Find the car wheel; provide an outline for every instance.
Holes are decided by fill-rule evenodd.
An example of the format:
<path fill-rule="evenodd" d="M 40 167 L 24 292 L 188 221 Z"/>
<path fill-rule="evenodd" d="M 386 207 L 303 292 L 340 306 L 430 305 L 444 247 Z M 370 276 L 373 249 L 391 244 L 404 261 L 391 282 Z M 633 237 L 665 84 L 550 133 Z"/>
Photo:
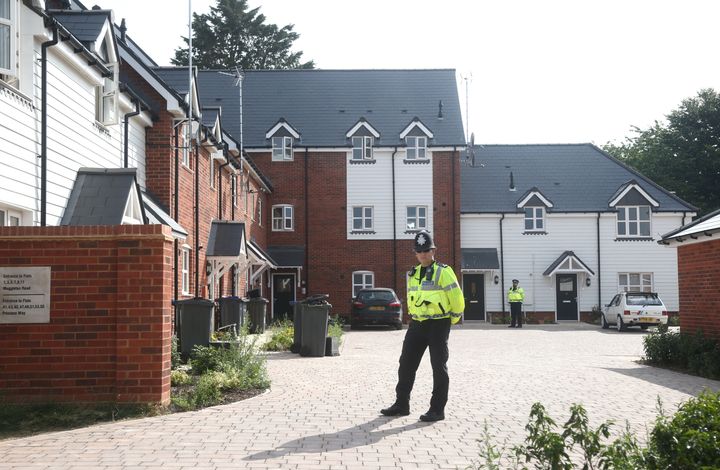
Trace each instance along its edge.
<path fill-rule="evenodd" d="M 605 318 L 604 314 L 601 314 L 601 325 L 602 329 L 608 329 L 609 327 L 609 325 Z"/>
<path fill-rule="evenodd" d="M 626 327 L 621 316 L 619 314 L 617 317 L 617 325 L 616 325 L 618 332 L 621 332 L 626 330 Z"/>
<path fill-rule="evenodd" d="M 641 325 L 641 329 L 643 330 L 647 330 L 649 326 L 650 325 Z"/>
<path fill-rule="evenodd" d="M 403 328 L 403 324 L 401 323 L 397 324 L 395 326 L 396 331 L 397 330 L 402 330 Z"/>

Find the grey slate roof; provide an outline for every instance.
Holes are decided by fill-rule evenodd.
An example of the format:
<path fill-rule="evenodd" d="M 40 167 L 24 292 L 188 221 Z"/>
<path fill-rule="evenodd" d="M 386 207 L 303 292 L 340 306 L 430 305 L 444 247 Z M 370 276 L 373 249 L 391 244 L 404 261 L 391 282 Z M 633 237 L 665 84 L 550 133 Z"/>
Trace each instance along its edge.
<path fill-rule="evenodd" d="M 670 241 L 676 241 L 680 242 L 697 239 L 701 237 L 711 237 L 720 232 L 720 208 L 679 228 L 664 234 L 658 243 L 666 244 Z"/>
<path fill-rule="evenodd" d="M 136 169 L 105 169 L 81 168 L 78 173 L 60 224 L 77 226 L 94 225 L 121 225 L 126 205 L 131 191 L 138 191 L 135 177 Z"/>
<path fill-rule="evenodd" d="M 497 248 L 466 248 L 461 250 L 461 268 L 464 270 L 499 269 L 498 251 Z"/>
<path fill-rule="evenodd" d="M 638 185 L 660 204 L 654 211 L 696 211 L 695 207 L 662 188 L 592 144 L 550 144 L 546 145 L 496 145 L 474 146 L 475 166 L 461 165 L 461 213 L 512 213 L 521 211 L 516 206 L 526 192 L 535 186 L 545 197 L 551 200 L 554 206 L 548 212 L 585 212 L 612 211 L 608 204 L 619 188 L 634 179 Z M 511 171 L 516 190 L 509 191 Z"/>
<path fill-rule="evenodd" d="M 564 251 L 554 262 L 550 264 L 543 274 L 544 276 L 548 276 L 562 263 L 568 258 L 571 257 L 581 264 L 591 275 L 595 275 L 594 271 L 587 266 L 573 251 Z"/>
<path fill-rule="evenodd" d="M 220 112 L 219 108 L 202 108 L 202 117 L 201 121 L 204 126 L 211 128 L 215 125 L 215 122 Z"/>
<path fill-rule="evenodd" d="M 152 67 L 153 72 L 159 77 L 172 89 L 181 96 L 185 96 L 188 94 L 189 84 L 189 72 L 187 67 Z M 206 105 L 215 106 L 211 102 Z"/>
<path fill-rule="evenodd" d="M 304 265 L 305 261 L 305 246 L 268 246 L 267 251 L 275 262 L 278 267 L 299 267 Z"/>
<path fill-rule="evenodd" d="M 49 13 L 55 18 L 70 32 L 79 40 L 85 44 L 93 42 L 97 40 L 105 23 L 110 20 L 111 10 L 93 10 L 77 11 L 63 10 L 61 11 L 50 11 Z"/>
<path fill-rule="evenodd" d="M 212 221 L 208 239 L 206 257 L 240 257 L 243 253 L 247 253 L 245 242 L 245 224 L 241 222 L 227 221 Z"/>
<path fill-rule="evenodd" d="M 168 225 L 171 229 L 174 237 L 180 239 L 186 239 L 189 233 L 167 213 L 167 209 L 146 192 L 142 192 L 141 195 L 146 217 L 148 221 L 148 224 L 159 224 Z"/>
<path fill-rule="evenodd" d="M 282 118 L 301 133 L 301 140 L 295 146 L 324 147 L 336 147 L 349 145 L 346 133 L 363 117 L 382 135 L 375 143 L 379 146 L 402 145 L 399 135 L 416 117 L 434 133 L 434 139 L 429 139 L 428 146 L 464 146 L 465 142 L 454 69 L 433 70 L 256 70 L 244 72 L 242 95 L 243 109 L 243 143 L 245 148 L 267 148 L 271 145 L 264 135 Z M 235 84 L 236 78 L 218 71 L 199 71 L 198 76 L 200 99 L 203 106 L 223 106 L 224 129 L 238 140 L 240 135 L 239 90 Z M 442 104 L 443 119 L 438 118 L 440 100 Z"/>

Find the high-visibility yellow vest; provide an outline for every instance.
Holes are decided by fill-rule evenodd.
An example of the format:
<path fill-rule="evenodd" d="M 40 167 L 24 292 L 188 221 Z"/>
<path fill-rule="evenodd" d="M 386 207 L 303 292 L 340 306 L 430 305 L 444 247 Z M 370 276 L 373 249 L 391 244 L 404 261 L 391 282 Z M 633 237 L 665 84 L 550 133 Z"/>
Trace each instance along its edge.
<path fill-rule="evenodd" d="M 414 321 L 423 321 L 429 319 L 435 319 L 450 318 L 452 324 L 457 323 L 461 318 L 465 305 L 464 297 L 452 267 L 435 262 L 428 266 L 424 276 L 420 278 L 421 265 L 418 265 L 407 274 L 407 294 L 408 312 Z"/>
<path fill-rule="evenodd" d="M 511 302 L 523 302 L 524 300 L 524 289 L 520 287 L 514 289 L 511 287 L 508 292 L 507 297 L 508 295 L 508 301 Z"/>

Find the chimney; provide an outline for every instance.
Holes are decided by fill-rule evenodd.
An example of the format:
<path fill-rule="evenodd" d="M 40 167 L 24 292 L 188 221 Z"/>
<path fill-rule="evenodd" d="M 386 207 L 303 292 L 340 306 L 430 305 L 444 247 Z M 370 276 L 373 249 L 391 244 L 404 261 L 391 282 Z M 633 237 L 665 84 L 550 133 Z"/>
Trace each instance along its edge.
<path fill-rule="evenodd" d="M 121 40 L 124 42 L 126 42 L 126 32 L 127 30 L 125 18 L 124 17 L 121 21 L 121 23 L 120 28 L 119 26 Z"/>

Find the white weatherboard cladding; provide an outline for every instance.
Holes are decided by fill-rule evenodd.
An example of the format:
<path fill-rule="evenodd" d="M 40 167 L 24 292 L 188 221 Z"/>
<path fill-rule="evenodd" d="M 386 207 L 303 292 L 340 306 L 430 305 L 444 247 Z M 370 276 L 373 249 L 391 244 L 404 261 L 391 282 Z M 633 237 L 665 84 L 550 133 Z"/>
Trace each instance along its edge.
<path fill-rule="evenodd" d="M 523 235 L 524 221 L 522 214 L 507 214 L 503 222 L 503 237 L 505 286 L 507 290 L 513 278 L 518 278 L 526 294 L 525 311 L 556 311 L 555 276 L 547 277 L 542 274 L 565 250 L 573 251 L 597 276 L 591 278 L 591 286 L 585 286 L 585 273 L 578 273 L 578 307 L 580 311 L 590 311 L 598 302 L 597 213 L 573 214 L 558 214 L 548 213 L 546 219 L 547 235 Z M 616 214 L 605 213 L 601 215 L 600 228 L 602 265 L 600 271 L 602 286 L 601 303 L 608 303 L 618 290 L 618 272 L 652 272 L 655 288 L 670 311 L 678 309 L 676 249 L 656 244 L 658 233 L 666 233 L 682 225 L 682 214 L 661 214 L 653 213 L 652 232 L 656 236 L 654 241 L 615 241 Z M 499 214 L 485 215 L 463 214 L 461 218 L 461 248 L 496 248 L 500 258 Z M 494 284 L 491 279 L 495 274 L 500 275 L 500 269 L 485 275 L 486 311 L 501 311 L 504 294 L 501 290 L 501 284 Z"/>
<path fill-rule="evenodd" d="M 352 153 L 348 153 L 346 166 L 347 174 L 347 239 L 359 240 L 368 239 L 393 239 L 392 150 L 375 150 L 374 153 L 375 163 L 349 163 Z M 399 150 L 395 156 L 396 239 L 412 239 L 414 234 L 406 234 L 406 207 L 410 205 L 417 206 L 428 206 L 428 229 L 432 231 L 432 197 L 432 161 L 428 164 L 405 164 L 401 161 L 405 155 Z M 374 207 L 373 234 L 352 234 L 352 210 L 354 206 L 370 206 Z"/>
<path fill-rule="evenodd" d="M 48 110 L 47 225 L 57 225 L 62 215 L 79 167 L 121 168 L 123 164 L 122 124 L 101 128 L 95 122 L 95 87 L 85 74 L 78 73 L 74 65 L 69 65 L 50 47 L 48 57 Z M 41 128 L 40 44 L 35 42 L 35 62 L 32 91 L 33 105 L 8 92 L 0 92 L 0 153 L 5 169 L 0 175 L 0 203 L 34 212 L 34 224 L 40 222 L 40 152 Z M 138 168 L 138 183 L 144 188 L 145 182 L 145 129 L 140 119 L 132 120 L 129 135 L 129 166 Z M 22 221 L 28 225 L 32 221 Z"/>

